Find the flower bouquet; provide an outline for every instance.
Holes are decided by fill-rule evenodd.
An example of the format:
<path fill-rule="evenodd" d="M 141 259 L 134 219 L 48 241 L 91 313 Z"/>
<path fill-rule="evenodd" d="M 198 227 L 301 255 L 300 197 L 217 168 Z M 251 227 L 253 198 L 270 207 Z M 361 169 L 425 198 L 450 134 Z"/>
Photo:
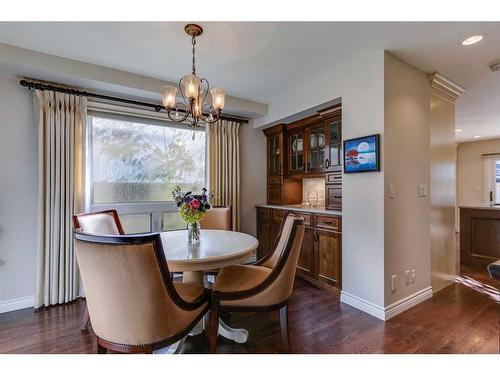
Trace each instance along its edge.
<path fill-rule="evenodd" d="M 197 242 L 200 238 L 200 221 L 206 213 L 211 207 L 209 203 L 209 196 L 207 196 L 207 191 L 204 187 L 201 194 L 194 194 L 190 191 L 186 193 L 182 192 L 179 186 L 177 186 L 172 193 L 174 200 L 179 208 L 179 212 L 183 220 L 187 223 L 188 229 L 188 240 L 191 242 Z"/>

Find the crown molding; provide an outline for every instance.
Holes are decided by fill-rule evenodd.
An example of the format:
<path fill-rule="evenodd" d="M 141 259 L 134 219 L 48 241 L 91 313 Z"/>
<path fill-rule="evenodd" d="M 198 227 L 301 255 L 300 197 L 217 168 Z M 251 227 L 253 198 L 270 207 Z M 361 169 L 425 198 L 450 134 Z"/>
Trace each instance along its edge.
<path fill-rule="evenodd" d="M 438 72 L 434 73 L 436 74 L 431 75 L 431 81 L 433 90 L 433 94 L 437 95 L 443 99 L 452 103 L 455 103 L 456 99 L 466 91 L 463 87 L 454 82 Z"/>

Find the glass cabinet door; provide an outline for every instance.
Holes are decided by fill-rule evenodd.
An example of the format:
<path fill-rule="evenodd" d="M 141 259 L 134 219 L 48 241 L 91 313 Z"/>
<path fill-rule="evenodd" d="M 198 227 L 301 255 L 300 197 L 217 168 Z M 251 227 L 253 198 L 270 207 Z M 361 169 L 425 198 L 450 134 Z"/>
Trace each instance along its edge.
<path fill-rule="evenodd" d="M 316 171 L 320 171 L 325 169 L 325 162 L 327 158 L 326 154 L 327 150 L 326 130 L 327 129 L 323 126 L 310 129 L 309 135 L 308 156 L 308 162 L 307 169 L 312 172 Z"/>
<path fill-rule="evenodd" d="M 289 135 L 289 169 L 290 173 L 304 173 L 304 136 L 303 132 L 297 132 Z"/>
<path fill-rule="evenodd" d="M 274 175 L 281 175 L 281 158 L 280 139 L 280 135 L 276 135 L 269 138 L 269 174 Z"/>
<path fill-rule="evenodd" d="M 342 150 L 341 127 L 341 123 L 340 119 L 335 119 L 328 122 L 329 139 L 329 143 L 326 164 L 325 166 L 327 170 L 337 170 L 341 169 L 342 159 Z"/>

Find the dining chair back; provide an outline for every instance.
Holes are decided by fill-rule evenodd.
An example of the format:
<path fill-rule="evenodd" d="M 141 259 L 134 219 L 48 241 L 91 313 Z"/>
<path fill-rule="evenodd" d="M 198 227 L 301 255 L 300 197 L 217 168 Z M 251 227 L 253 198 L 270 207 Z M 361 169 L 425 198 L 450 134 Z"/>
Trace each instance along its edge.
<path fill-rule="evenodd" d="M 100 235 L 123 235 L 124 231 L 118 214 L 115 209 L 103 211 L 84 213 L 73 215 L 73 229 L 89 234 Z M 90 322 L 90 318 L 88 308 L 86 309 L 81 327 L 81 331 L 86 331 Z"/>
<path fill-rule="evenodd" d="M 203 229 L 233 230 L 232 225 L 232 217 L 231 206 L 216 206 L 209 209 L 200 222 L 202 230 Z"/>
<path fill-rule="evenodd" d="M 93 329 L 98 339 L 98 353 L 107 349 L 127 353 L 144 352 L 149 353 L 159 348 L 172 344 L 185 336 L 204 315 L 208 311 L 209 301 L 209 291 L 200 286 L 172 283 L 159 234 L 112 236 L 97 236 L 75 231 L 75 251 L 85 291 Z"/>
<path fill-rule="evenodd" d="M 75 230 L 79 230 L 86 233 L 98 235 L 121 235 L 125 234 L 118 214 L 115 209 L 102 211 L 78 214 L 73 216 L 73 225 Z"/>
<path fill-rule="evenodd" d="M 222 311 L 265 311 L 279 309 L 283 339 L 287 342 L 287 351 L 291 348 L 288 330 L 288 313 L 287 304 L 292 292 L 296 269 L 305 229 L 302 217 L 292 214 L 287 214 L 279 242 L 273 251 L 252 265 L 239 265 L 224 267 L 220 270 L 214 285 L 212 294 L 211 317 L 210 351 L 215 353 L 216 347 L 217 330 L 216 319 Z"/>

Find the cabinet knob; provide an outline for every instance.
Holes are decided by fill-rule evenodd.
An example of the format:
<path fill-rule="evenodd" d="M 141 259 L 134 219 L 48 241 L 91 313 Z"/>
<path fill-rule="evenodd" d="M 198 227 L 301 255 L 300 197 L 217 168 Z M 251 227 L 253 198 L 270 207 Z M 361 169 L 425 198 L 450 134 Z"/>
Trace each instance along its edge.
<path fill-rule="evenodd" d="M 326 169 L 329 169 L 330 165 L 330 163 L 329 159 L 326 159 L 325 161 L 325 165 Z"/>

